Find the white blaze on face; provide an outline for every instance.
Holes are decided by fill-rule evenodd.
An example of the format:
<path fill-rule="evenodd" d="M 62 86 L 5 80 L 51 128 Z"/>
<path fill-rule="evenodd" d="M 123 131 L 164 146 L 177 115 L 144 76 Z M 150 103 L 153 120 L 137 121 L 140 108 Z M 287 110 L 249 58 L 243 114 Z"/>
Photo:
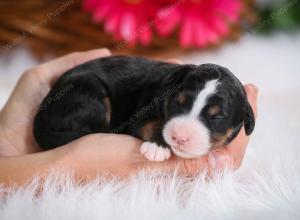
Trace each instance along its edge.
<path fill-rule="evenodd" d="M 173 152 L 177 155 L 184 158 L 192 158 L 199 157 L 207 153 L 211 147 L 210 140 L 210 135 L 209 131 L 203 123 L 199 120 L 199 115 L 204 107 L 206 106 L 208 98 L 215 93 L 218 85 L 218 80 L 216 79 L 207 82 L 203 90 L 199 91 L 190 112 L 173 118 L 167 122 L 163 130 L 163 136 L 166 142 L 170 145 Z"/>

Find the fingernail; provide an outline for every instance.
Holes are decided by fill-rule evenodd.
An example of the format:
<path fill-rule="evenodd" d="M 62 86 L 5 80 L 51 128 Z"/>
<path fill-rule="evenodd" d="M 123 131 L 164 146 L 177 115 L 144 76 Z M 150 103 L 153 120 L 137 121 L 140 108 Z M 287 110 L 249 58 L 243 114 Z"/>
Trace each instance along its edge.
<path fill-rule="evenodd" d="M 102 48 L 101 51 L 106 54 L 108 55 L 112 55 L 111 54 L 110 50 L 106 48 Z"/>
<path fill-rule="evenodd" d="M 212 169 L 221 170 L 223 170 L 229 163 L 229 157 L 226 153 L 219 151 L 213 151 L 209 153 L 208 160 L 209 164 Z"/>
<path fill-rule="evenodd" d="M 106 56 L 110 56 L 111 54 L 110 50 L 106 48 L 98 48 L 100 49 L 95 49 L 87 51 L 88 53 L 92 53 L 96 55 L 97 56 L 99 56 L 100 54 L 101 57 Z"/>
<path fill-rule="evenodd" d="M 168 59 L 167 62 L 177 64 L 183 64 L 183 62 L 177 59 Z"/>

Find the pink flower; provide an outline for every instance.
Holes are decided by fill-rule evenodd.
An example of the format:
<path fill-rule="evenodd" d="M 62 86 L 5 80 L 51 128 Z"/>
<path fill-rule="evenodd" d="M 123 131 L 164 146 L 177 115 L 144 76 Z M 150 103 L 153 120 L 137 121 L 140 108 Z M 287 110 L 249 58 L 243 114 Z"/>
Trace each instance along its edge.
<path fill-rule="evenodd" d="M 103 23 L 105 31 L 112 34 L 115 40 L 119 40 L 123 39 L 131 45 L 138 43 L 145 45 L 149 44 L 151 40 L 153 32 L 154 25 L 159 35 L 164 36 L 168 36 L 179 29 L 179 39 L 181 47 L 203 47 L 209 44 L 218 43 L 222 37 L 226 36 L 229 32 L 230 24 L 237 21 L 241 12 L 241 0 L 84 0 L 84 9 L 91 12 L 94 21 Z"/>
<path fill-rule="evenodd" d="M 104 28 L 106 32 L 113 34 L 115 40 L 119 40 L 123 39 L 130 44 L 133 45 L 139 42 L 143 45 L 146 45 L 150 43 L 152 36 L 152 32 L 151 21 L 155 16 L 157 12 L 158 8 L 158 4 L 154 1 L 150 0 L 84 0 L 84 9 L 91 12 L 93 16 L 93 20 L 96 22 L 100 22 L 104 23 Z"/>
<path fill-rule="evenodd" d="M 237 21 L 241 11 L 241 4 L 239 0 L 180 0 L 174 1 L 174 5 L 164 10 L 164 12 L 159 15 L 159 19 L 156 23 L 156 27 L 159 34 L 163 36 L 169 36 L 177 28 L 179 28 L 180 45 L 183 47 L 203 47 L 209 44 L 214 44 L 219 42 L 222 37 L 226 36 L 229 32 L 229 24 Z"/>

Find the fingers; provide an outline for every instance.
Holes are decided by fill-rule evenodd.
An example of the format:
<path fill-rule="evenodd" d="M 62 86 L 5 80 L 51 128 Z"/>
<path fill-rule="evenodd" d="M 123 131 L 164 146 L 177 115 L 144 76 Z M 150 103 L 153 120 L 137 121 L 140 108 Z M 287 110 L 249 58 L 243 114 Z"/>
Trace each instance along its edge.
<path fill-rule="evenodd" d="M 84 52 L 78 52 L 72 53 L 43 64 L 42 64 L 34 69 L 38 69 L 38 75 L 43 82 L 47 84 L 51 85 L 65 72 L 81 64 L 94 59 L 111 55 L 110 51 L 108 49 L 104 48 L 105 49 L 97 49 Z M 177 64 L 181 64 L 183 63 L 179 60 L 175 59 L 170 59 L 166 61 L 172 63 Z"/>
<path fill-rule="evenodd" d="M 179 64 L 183 64 L 183 62 L 177 59 L 168 59 L 167 61 L 168 63 Z"/>
<path fill-rule="evenodd" d="M 107 49 L 94 49 L 96 50 L 92 50 L 84 52 L 78 52 L 72 53 L 43 64 L 37 67 L 40 71 L 39 70 L 41 80 L 50 85 L 51 85 L 65 72 L 81 64 L 94 59 L 111 55 L 110 51 Z"/>
<path fill-rule="evenodd" d="M 145 163 L 145 167 L 152 169 L 158 169 L 169 172 L 173 172 L 176 171 L 179 175 L 183 175 L 189 177 L 195 176 L 196 174 L 201 172 L 207 168 L 208 162 L 208 157 L 206 156 L 200 158 L 194 159 L 188 159 L 180 158 L 176 156 L 173 155 L 170 159 L 163 162 L 159 162 L 147 161 Z"/>
<path fill-rule="evenodd" d="M 248 101 L 250 104 L 254 113 L 255 117 L 257 117 L 257 103 L 258 89 L 255 85 L 251 84 L 248 84 L 244 86 L 244 88 L 247 94 Z"/>
<path fill-rule="evenodd" d="M 217 151 L 207 155 L 200 157 L 202 158 L 188 159 L 180 158 L 176 156 L 173 156 L 168 160 L 160 163 L 156 162 L 152 162 L 148 161 L 146 164 L 148 168 L 155 169 L 159 169 L 169 172 L 167 171 L 174 172 L 174 170 L 177 174 L 182 175 L 186 177 L 193 177 L 198 174 L 203 172 L 207 172 L 208 175 L 210 175 L 212 171 L 216 171 L 217 170 L 221 171 L 222 170 L 227 166 L 229 159 L 230 159 L 228 155 L 222 152 L 217 152 Z"/>

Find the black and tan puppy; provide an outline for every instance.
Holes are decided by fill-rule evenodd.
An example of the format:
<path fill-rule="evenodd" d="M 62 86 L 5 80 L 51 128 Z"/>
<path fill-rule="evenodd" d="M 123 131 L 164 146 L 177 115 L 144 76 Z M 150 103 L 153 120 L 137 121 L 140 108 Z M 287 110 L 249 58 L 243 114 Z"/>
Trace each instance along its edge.
<path fill-rule="evenodd" d="M 188 158 L 200 157 L 213 147 L 226 145 L 235 137 L 244 124 L 247 136 L 254 130 L 254 116 L 242 86 L 238 79 L 226 68 L 214 64 L 192 65 L 180 65 L 161 62 L 136 57 L 114 56 L 94 60 L 79 66 L 65 73 L 56 83 L 41 105 L 34 122 L 34 134 L 37 141 L 43 149 L 51 149 L 65 144 L 85 135 L 93 133 L 119 133 L 132 135 L 143 140 L 141 151 L 149 160 L 160 161 L 170 158 L 171 151 L 178 156 Z"/>

